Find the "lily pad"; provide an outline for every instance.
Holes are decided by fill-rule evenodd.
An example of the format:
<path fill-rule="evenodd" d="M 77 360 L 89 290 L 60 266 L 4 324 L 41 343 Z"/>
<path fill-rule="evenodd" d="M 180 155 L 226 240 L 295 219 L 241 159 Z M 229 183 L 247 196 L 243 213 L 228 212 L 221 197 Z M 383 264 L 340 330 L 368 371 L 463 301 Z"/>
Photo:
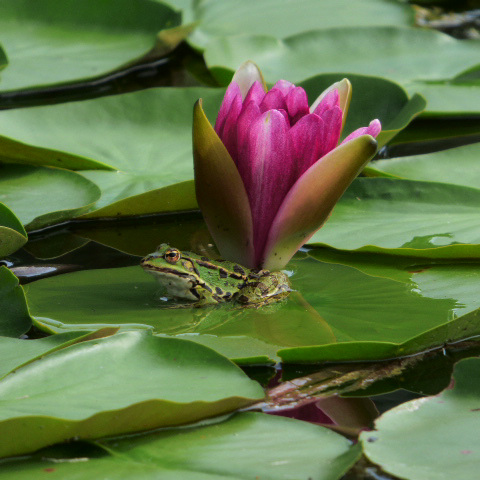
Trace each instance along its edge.
<path fill-rule="evenodd" d="M 480 102 L 479 98 L 480 84 L 466 83 L 457 83 L 456 81 L 436 82 L 426 82 L 414 81 L 405 85 L 409 92 L 422 94 L 428 101 L 428 108 L 424 115 L 426 117 L 443 117 L 447 115 L 470 118 L 471 117 L 480 117 Z"/>
<path fill-rule="evenodd" d="M 103 165 L 113 165 L 118 171 L 89 170 L 83 174 L 102 188 L 102 196 L 96 208 L 104 207 L 125 198 L 142 194 L 193 178 L 193 166 L 191 140 L 192 105 L 200 97 L 204 97 L 208 112 L 214 117 L 224 93 L 224 89 L 188 88 L 162 88 L 91 100 L 58 105 L 5 111 L 0 113 L 0 133 L 19 140 L 4 139 L 11 147 L 7 155 L 27 163 L 31 157 L 36 164 L 44 161 L 51 165 L 54 152 L 59 152 L 60 166 L 64 157 L 75 159 L 75 168 L 92 169 L 91 163 L 82 164 L 83 159 L 90 159 Z M 120 204 L 121 208 L 129 214 L 169 211 L 168 203 L 175 200 L 179 205 L 186 202 L 184 191 L 179 190 L 177 195 L 168 191 L 153 192 L 148 198 L 134 198 L 130 205 Z M 0 137 L 0 149 L 4 148 Z M 115 207 L 111 214 L 118 213 Z M 143 211 L 134 206 L 141 206 Z"/>
<path fill-rule="evenodd" d="M 220 415 L 246 405 L 263 397 L 263 390 L 257 383 L 251 380 L 236 366 L 212 350 L 185 340 L 155 337 L 147 332 L 125 332 L 106 338 L 80 343 L 60 350 L 21 368 L 1 380 L 0 386 L 3 408 L 0 417 L 0 432 L 2 437 L 10 440 L 0 445 L 0 456 L 11 456 L 33 451 L 39 448 L 74 437 L 81 438 L 94 438 L 169 426 L 187 424 L 203 418 Z"/>
<path fill-rule="evenodd" d="M 241 34 L 258 34 L 267 35 L 277 38 L 281 38 L 316 29 L 325 29 L 333 27 L 391 25 L 412 25 L 414 12 L 409 6 L 381 0 L 365 0 L 360 3 L 353 3 L 348 0 L 338 0 L 334 2 L 319 2 L 315 0 L 265 0 L 260 3 L 254 0 L 245 0 L 239 3 L 234 0 L 226 0 L 219 2 L 212 0 L 203 0 L 194 4 L 192 14 L 192 21 L 198 21 L 198 27 L 189 38 L 189 42 L 198 48 L 203 48 L 213 39 L 217 37 L 234 36 Z M 174 0 L 169 3 L 178 7 L 178 2 Z M 231 16 L 235 10 L 235 17 Z"/>
<path fill-rule="evenodd" d="M 197 308 L 164 300 L 155 281 L 138 267 L 83 271 L 36 281 L 26 286 L 29 307 L 38 327 L 51 332 L 62 332 L 70 330 L 92 330 L 105 326 L 119 326 L 125 328 L 153 328 L 157 334 L 187 338 L 211 347 L 240 363 L 245 364 L 278 360 L 278 351 L 287 362 L 313 362 L 333 359 L 350 360 L 388 358 L 406 351 L 413 353 L 448 341 L 480 333 L 475 311 L 478 300 L 475 292 L 479 276 L 465 276 L 464 268 L 451 266 L 435 274 L 434 268 L 423 280 L 420 275 L 409 282 L 368 275 L 352 267 L 320 262 L 311 258 L 292 260 L 288 266 L 294 272 L 291 279 L 294 290 L 286 301 L 256 309 L 240 308 L 231 305 Z M 450 295 L 450 285 L 459 281 L 460 287 Z"/>
<path fill-rule="evenodd" d="M 480 190 L 454 185 L 429 182 L 419 182 L 381 178 L 360 178 L 354 181 L 335 208 L 329 220 L 311 239 L 309 243 L 315 245 L 326 245 L 342 250 L 349 250 L 431 258 L 480 258 L 480 220 L 478 216 L 478 206 L 480 202 Z"/>
<path fill-rule="evenodd" d="M 27 242 L 27 234 L 20 220 L 4 205 L 0 202 L 0 258 L 8 255 L 14 252 Z"/>
<path fill-rule="evenodd" d="M 77 173 L 66 170 L 24 165 L 13 165 L 5 164 L 0 166 L 1 175 L 0 182 L 0 187 L 2 199 L 7 206 L 16 212 L 19 218 L 29 231 L 60 222 L 79 215 L 90 208 L 100 198 L 100 190 L 95 184 Z"/>
<path fill-rule="evenodd" d="M 478 465 L 480 461 L 480 450 L 478 446 L 478 433 L 480 426 L 480 417 L 478 413 L 480 401 L 480 383 L 478 375 L 480 360 L 473 358 L 460 361 L 455 367 L 453 388 L 448 389 L 438 396 L 422 398 L 405 403 L 387 412 L 376 421 L 374 431 L 363 432 L 360 437 L 364 452 L 371 461 L 381 466 L 383 470 L 393 475 L 411 480 L 445 480 L 453 478 L 461 480 L 469 480 L 478 476 Z"/>
<path fill-rule="evenodd" d="M 258 64 L 267 82 L 275 82 L 280 77 L 296 82 L 320 73 L 340 71 L 384 77 L 407 85 L 414 81 L 444 81 L 452 78 L 465 70 L 478 64 L 478 42 L 474 40 L 457 40 L 447 35 L 433 30 L 393 26 L 389 27 L 344 27 L 309 31 L 280 40 L 274 37 L 258 35 L 221 37 L 209 43 L 205 51 L 205 59 L 212 73 L 221 84 L 227 84 L 238 66 L 247 58 Z M 448 112 L 459 110 L 448 99 L 441 103 L 435 102 L 435 110 L 441 109 Z M 442 62 L 432 53 L 432 51 L 442 51 Z M 423 93 L 429 101 L 429 88 L 425 88 Z M 441 99 L 437 94 L 434 99 Z M 412 93 L 416 87 L 412 85 Z"/>
<path fill-rule="evenodd" d="M 26 303 L 23 289 L 19 285 L 18 280 L 10 270 L 4 266 L 0 266 L 0 303 L 2 306 L 0 313 L 0 335 L 8 337 L 18 337 L 28 331 L 32 324 Z"/>
<path fill-rule="evenodd" d="M 52 467 L 56 474 L 66 478 L 100 478 L 106 476 L 113 479 L 141 478 L 145 480 L 160 478 L 170 480 L 181 478 L 187 480 L 258 478 L 265 480 L 288 480 L 295 478 L 322 480 L 337 480 L 353 465 L 360 455 L 360 449 L 341 436 L 327 429 L 304 422 L 258 413 L 241 413 L 223 422 L 208 426 L 166 430 L 148 435 L 99 442 L 104 452 L 99 449 L 94 452 L 95 456 L 80 462 L 73 457 L 65 455 L 65 451 L 51 449 L 41 452 L 30 459 L 2 463 L 0 478 L 13 475 L 20 480 L 34 477 L 40 479 L 51 478 Z"/>
<path fill-rule="evenodd" d="M 368 176 L 384 176 L 409 179 L 414 180 L 440 182 L 448 183 L 476 188 L 480 188 L 480 169 L 478 168 L 480 155 L 480 143 L 476 144 L 450 149 L 428 154 L 410 156 L 372 162 L 364 171 Z"/>
<path fill-rule="evenodd" d="M 2 354 L 2 362 L 0 366 L 0 378 L 28 363 L 34 361 L 43 356 L 70 345 L 79 342 L 103 337 L 115 333 L 117 329 L 107 328 L 92 333 L 78 332 L 68 332 L 43 338 L 31 340 L 22 340 L 14 338 L 0 337 L 0 347 Z"/>
<path fill-rule="evenodd" d="M 1 46 L 0 47 L 0 70 L 2 70 L 8 64 L 8 60 L 6 56 L 5 52 Z"/>
<path fill-rule="evenodd" d="M 93 3 L 87 0 L 64 0 L 60 6 L 56 0 L 3 0 L 0 6 L 0 27 L 2 44 L 11 62 L 0 77 L 0 89 L 8 91 L 81 80 L 114 70 L 147 54 L 155 45 L 157 33 L 162 29 L 174 27 L 180 24 L 180 13 L 160 2 L 148 0 L 138 0 L 133 3 L 129 0 L 106 0 Z"/>

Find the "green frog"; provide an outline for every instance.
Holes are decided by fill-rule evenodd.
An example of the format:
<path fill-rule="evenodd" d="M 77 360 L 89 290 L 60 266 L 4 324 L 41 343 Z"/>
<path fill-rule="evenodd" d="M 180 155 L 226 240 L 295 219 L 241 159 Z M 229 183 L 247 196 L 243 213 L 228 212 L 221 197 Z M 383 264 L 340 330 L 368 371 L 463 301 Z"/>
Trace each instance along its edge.
<path fill-rule="evenodd" d="M 285 297 L 291 289 L 287 275 L 282 272 L 271 272 L 267 270 L 253 270 L 225 260 L 211 260 L 206 257 L 200 256 L 190 252 L 183 252 L 166 244 L 161 244 L 155 252 L 142 259 L 141 265 L 147 272 L 152 273 L 165 288 L 170 296 L 194 301 L 196 306 L 229 302 L 235 302 L 245 305 L 260 305 L 279 300 Z"/>

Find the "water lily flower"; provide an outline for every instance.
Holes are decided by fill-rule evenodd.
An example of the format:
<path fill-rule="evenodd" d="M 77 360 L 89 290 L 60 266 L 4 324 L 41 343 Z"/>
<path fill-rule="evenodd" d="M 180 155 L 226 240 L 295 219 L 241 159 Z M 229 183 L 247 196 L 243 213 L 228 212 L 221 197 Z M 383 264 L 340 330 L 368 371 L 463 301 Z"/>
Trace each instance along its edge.
<path fill-rule="evenodd" d="M 223 257 L 251 268 L 264 268 L 275 270 L 283 268 L 295 253 L 325 222 L 334 206 L 349 185 L 375 153 L 377 145 L 375 138 L 381 131 L 380 120 L 374 120 L 367 126 L 354 131 L 339 144 L 351 97 L 351 84 L 346 78 L 324 90 L 310 108 L 305 90 L 284 80 L 279 81 L 267 92 L 260 70 L 251 62 L 246 62 L 235 74 L 226 92 L 213 129 L 203 110 L 201 98 L 194 107 L 193 141 L 196 197 L 208 227 Z"/>

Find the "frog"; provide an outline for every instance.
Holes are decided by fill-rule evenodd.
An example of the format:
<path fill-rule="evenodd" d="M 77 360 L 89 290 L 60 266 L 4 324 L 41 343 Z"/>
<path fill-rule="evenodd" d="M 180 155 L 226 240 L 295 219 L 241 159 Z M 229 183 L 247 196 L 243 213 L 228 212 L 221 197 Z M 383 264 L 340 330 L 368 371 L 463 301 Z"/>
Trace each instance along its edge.
<path fill-rule="evenodd" d="M 195 306 L 218 304 L 229 302 L 245 306 L 254 305 L 258 306 L 280 300 L 286 297 L 291 289 L 288 277 L 283 271 L 273 272 L 263 269 L 250 269 L 229 261 L 220 259 L 214 260 L 187 251 L 183 252 L 163 242 L 156 251 L 142 259 L 140 263 L 144 270 L 154 275 L 159 282 L 166 290 L 169 296 L 179 299 L 185 299 L 193 302 Z"/>

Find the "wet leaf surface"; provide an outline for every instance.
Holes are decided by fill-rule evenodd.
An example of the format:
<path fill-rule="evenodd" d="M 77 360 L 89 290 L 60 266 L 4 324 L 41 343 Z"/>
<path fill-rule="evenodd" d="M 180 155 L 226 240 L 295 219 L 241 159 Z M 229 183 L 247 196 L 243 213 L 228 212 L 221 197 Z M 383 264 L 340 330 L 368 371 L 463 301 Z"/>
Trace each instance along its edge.
<path fill-rule="evenodd" d="M 2 74 L 0 81 L 0 90 L 12 90 L 34 88 L 41 85 L 63 83 L 95 76 L 117 68 L 146 54 L 155 44 L 155 37 L 161 29 L 174 27 L 180 23 L 180 15 L 170 8 L 160 2 L 138 0 L 135 5 L 126 0 L 96 2 L 67 0 L 60 5 L 54 0 L 3 0 L 0 9 L 0 19 L 1 41 L 10 61 L 8 66 Z"/>
<path fill-rule="evenodd" d="M 213 351 L 191 342 L 175 339 L 154 337 L 147 332 L 124 332 L 110 337 L 79 343 L 52 353 L 25 366 L 2 379 L 0 386 L 3 407 L 0 419 L 0 430 L 2 438 L 9 438 L 10 442 L 0 444 L 0 456 L 17 455 L 72 438 L 95 438 L 168 426 L 181 425 L 235 410 L 263 396 L 263 389 L 247 377 L 239 368 Z"/>
<path fill-rule="evenodd" d="M 267 480 L 306 478 L 318 480 L 338 480 L 359 458 L 359 449 L 341 436 L 324 428 L 303 422 L 256 413 L 240 413 L 229 419 L 213 425 L 163 431 L 145 436 L 127 437 L 123 439 L 115 439 L 97 443 L 104 451 L 88 449 L 85 456 L 75 461 L 75 457 L 68 457 L 63 450 L 51 449 L 24 461 L 3 463 L 0 478 L 14 475 L 17 479 L 38 478 L 50 478 L 52 473 L 70 478 L 100 477 L 105 475 L 113 479 L 125 479 L 132 478 L 154 479 L 160 476 L 164 479 L 207 480 L 213 478 L 219 479 L 260 478 Z"/>

